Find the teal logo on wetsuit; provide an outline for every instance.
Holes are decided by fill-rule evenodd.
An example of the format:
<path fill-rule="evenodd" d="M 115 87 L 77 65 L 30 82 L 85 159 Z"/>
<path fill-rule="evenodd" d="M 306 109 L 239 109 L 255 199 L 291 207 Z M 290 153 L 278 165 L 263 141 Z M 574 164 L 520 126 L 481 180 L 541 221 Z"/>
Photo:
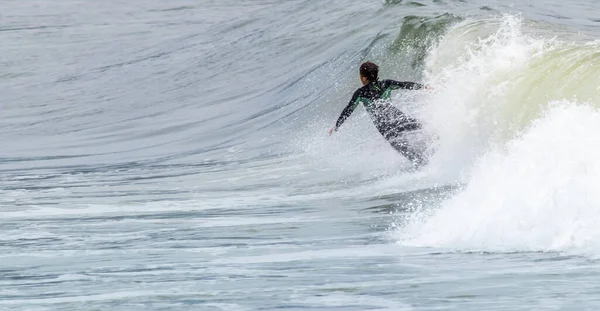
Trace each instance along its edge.
<path fill-rule="evenodd" d="M 369 98 L 363 97 L 358 97 L 354 103 L 354 107 L 355 107 L 360 103 L 362 102 L 368 112 L 372 113 L 375 106 L 373 103 L 380 100 L 382 101 L 386 101 L 390 99 L 391 95 L 391 88 L 386 88 L 381 94 L 379 99 L 373 100 Z M 377 91 L 381 92 L 381 89 L 377 86 L 373 85 L 373 86 Z"/>

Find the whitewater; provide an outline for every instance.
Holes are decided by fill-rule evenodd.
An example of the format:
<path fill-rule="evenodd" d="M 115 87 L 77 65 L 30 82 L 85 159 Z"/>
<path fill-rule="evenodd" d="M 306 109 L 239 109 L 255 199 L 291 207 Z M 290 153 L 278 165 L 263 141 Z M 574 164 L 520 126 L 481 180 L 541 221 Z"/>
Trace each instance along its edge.
<path fill-rule="evenodd" d="M 600 300 L 600 145 L 600 38 L 599 3 L 591 0 L 518 2 L 484 0 L 438 1 L 188 1 L 37 1 L 4 3 L 0 15 L 0 291 L 0 310 L 596 310 Z M 328 132 L 360 83 L 357 67 L 367 59 L 380 65 L 380 77 L 429 84 L 434 90 L 394 91 L 391 104 L 423 122 L 423 131 L 414 140 L 428 155 L 428 164 L 417 171 L 380 136 L 362 105 L 331 137 Z"/>

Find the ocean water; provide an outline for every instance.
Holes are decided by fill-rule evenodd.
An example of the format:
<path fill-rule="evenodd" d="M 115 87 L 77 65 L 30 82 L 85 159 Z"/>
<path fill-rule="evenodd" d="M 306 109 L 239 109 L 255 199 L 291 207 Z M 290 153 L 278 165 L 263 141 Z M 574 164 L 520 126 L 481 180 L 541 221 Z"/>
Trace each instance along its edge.
<path fill-rule="evenodd" d="M 0 14 L 0 310 L 598 310 L 600 303 L 600 22 L 600 2 L 593 0 L 558 1 L 426 0 L 320 1 L 316 0 L 92 1 L 2 1 Z M 377 132 L 361 106 L 332 137 L 327 134 L 359 83 L 358 66 L 367 59 L 380 64 L 382 77 L 430 84 L 434 91 L 396 91 L 391 103 L 422 121 L 429 164 L 416 172 Z"/>

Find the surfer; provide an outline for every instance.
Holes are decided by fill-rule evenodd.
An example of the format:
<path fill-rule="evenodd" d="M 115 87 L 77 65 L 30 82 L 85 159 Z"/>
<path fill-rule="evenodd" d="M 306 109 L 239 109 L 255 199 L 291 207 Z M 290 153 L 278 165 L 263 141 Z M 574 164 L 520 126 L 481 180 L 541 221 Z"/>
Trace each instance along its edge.
<path fill-rule="evenodd" d="M 377 129 L 392 146 L 417 166 L 423 164 L 424 159 L 419 153 L 411 149 L 406 142 L 400 139 L 403 132 L 416 130 L 421 128 L 421 124 L 416 119 L 408 117 L 401 111 L 389 103 L 391 90 L 402 89 L 414 90 L 423 89 L 431 89 L 431 87 L 421 84 L 413 82 L 401 82 L 389 79 L 383 80 L 378 80 L 378 66 L 371 62 L 366 62 L 360 65 L 360 78 L 363 85 L 364 86 L 355 91 L 349 103 L 343 110 L 335 125 L 329 132 L 330 135 L 339 128 L 361 102 L 365 107 Z"/>

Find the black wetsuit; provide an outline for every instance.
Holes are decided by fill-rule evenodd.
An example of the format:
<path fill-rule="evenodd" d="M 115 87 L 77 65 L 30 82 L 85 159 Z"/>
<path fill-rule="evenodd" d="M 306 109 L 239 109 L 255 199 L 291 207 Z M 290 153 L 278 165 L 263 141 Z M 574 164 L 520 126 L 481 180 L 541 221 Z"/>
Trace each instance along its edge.
<path fill-rule="evenodd" d="M 357 106 L 362 103 L 371 117 L 377 129 L 392 146 L 415 164 L 420 164 L 423 160 L 421 155 L 412 150 L 406 143 L 398 139 L 402 132 L 415 130 L 421 127 L 420 123 L 415 119 L 407 116 L 397 108 L 391 105 L 389 101 L 391 90 L 400 89 L 409 89 L 411 90 L 422 89 L 424 85 L 412 82 L 402 82 L 391 80 L 383 80 L 370 83 L 358 89 L 354 94 L 349 103 L 342 112 L 335 125 L 336 131 L 352 113 Z"/>

